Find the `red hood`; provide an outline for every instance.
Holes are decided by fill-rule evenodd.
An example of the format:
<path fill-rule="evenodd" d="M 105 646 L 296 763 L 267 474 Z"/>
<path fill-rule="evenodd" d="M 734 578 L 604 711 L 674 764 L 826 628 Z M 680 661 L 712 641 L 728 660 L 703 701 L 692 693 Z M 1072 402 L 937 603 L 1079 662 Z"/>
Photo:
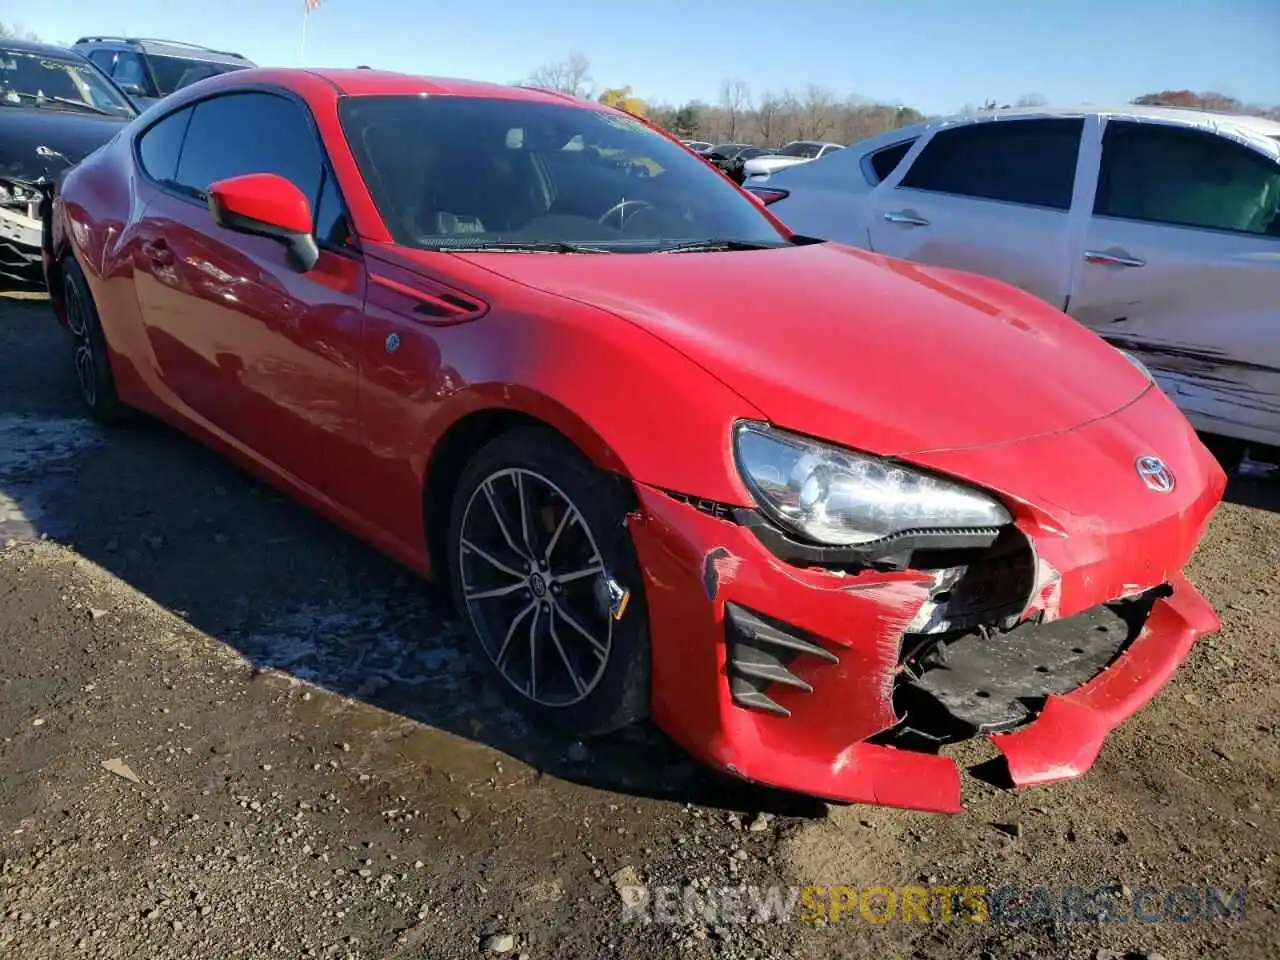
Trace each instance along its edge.
<path fill-rule="evenodd" d="M 464 254 L 465 260 L 529 286 L 590 304 L 644 327 L 707 369 L 778 425 L 884 455 L 984 445 L 1066 430 L 1117 411 L 1145 391 L 1149 381 L 1111 347 L 1071 319 L 1017 289 L 974 275 L 895 260 L 832 243 L 757 251 L 660 255 L 582 255 Z"/>

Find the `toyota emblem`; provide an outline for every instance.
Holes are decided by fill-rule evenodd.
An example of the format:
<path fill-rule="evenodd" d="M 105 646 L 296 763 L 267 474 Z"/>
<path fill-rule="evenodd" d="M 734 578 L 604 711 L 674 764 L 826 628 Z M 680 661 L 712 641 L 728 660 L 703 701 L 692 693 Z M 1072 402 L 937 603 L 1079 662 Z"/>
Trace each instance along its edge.
<path fill-rule="evenodd" d="M 1135 465 L 1138 474 L 1149 489 L 1159 493 L 1169 493 L 1175 488 L 1175 478 L 1172 472 L 1159 457 L 1147 455 L 1138 457 Z"/>

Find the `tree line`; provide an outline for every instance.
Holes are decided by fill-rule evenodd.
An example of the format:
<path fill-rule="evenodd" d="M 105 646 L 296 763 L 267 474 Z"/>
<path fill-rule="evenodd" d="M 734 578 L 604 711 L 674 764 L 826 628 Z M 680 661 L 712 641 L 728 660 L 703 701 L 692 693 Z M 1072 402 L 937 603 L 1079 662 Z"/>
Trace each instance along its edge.
<path fill-rule="evenodd" d="M 568 58 L 541 66 L 520 82 L 594 99 L 643 115 L 680 137 L 717 143 L 746 142 L 775 147 L 791 140 L 828 140 L 846 144 L 926 119 L 926 114 L 910 106 L 875 102 L 856 96 L 840 97 L 824 86 L 809 83 L 802 90 L 764 91 L 754 95 L 748 82 L 733 77 L 722 81 L 716 103 L 692 100 L 682 104 L 648 103 L 634 94 L 630 86 L 596 91 L 590 60 L 582 53 L 572 53 Z M 1280 120 L 1280 104 L 1269 106 L 1249 104 L 1221 93 L 1171 89 L 1139 95 L 1129 102 L 1136 104 L 1189 107 L 1219 112 L 1255 115 Z M 1041 94 L 1026 94 L 1011 101 L 987 100 L 980 104 L 965 104 L 955 112 L 964 113 L 1043 105 L 1047 102 Z"/>

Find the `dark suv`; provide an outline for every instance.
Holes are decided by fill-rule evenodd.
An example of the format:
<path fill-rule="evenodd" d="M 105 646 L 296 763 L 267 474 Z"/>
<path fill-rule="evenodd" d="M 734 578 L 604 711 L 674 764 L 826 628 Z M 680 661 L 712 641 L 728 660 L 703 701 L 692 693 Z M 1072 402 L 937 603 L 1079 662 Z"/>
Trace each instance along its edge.
<path fill-rule="evenodd" d="M 89 59 L 115 81 L 140 107 L 144 107 L 191 83 L 212 75 L 255 66 L 253 62 L 238 54 L 175 41 L 137 38 L 91 36 L 78 39 L 72 49 Z"/>

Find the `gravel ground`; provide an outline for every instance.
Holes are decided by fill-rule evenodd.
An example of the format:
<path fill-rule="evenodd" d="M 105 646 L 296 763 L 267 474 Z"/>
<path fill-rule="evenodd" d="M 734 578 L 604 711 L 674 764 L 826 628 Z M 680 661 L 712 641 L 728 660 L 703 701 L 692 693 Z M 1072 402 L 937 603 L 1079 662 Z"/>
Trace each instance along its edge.
<path fill-rule="evenodd" d="M 983 957 L 1163 958 L 1280 956 L 1280 720 L 1280 633 L 1273 610 L 1280 595 L 1280 483 L 1237 481 L 1190 573 L 1223 614 L 1224 632 L 1200 644 L 1167 690 L 1110 740 L 1092 773 L 1077 782 L 1014 794 L 968 778 L 966 813 L 955 818 L 823 803 L 728 782 L 695 767 L 651 729 L 638 729 L 586 747 L 547 737 L 505 709 L 461 650 L 445 603 L 392 564 L 166 428 L 146 423 L 100 434 L 79 417 L 65 343 L 42 299 L 0 299 L 0 804 L 0 957 L 520 957 Z M 621 922 L 627 885 L 983 885 L 987 887 L 1202 886 L 1247 891 L 1244 918 L 1224 921 L 1093 924 L 1024 916 L 1028 922 L 868 923 L 856 908 L 835 923 L 738 924 L 700 919 L 649 927 Z M 967 766 L 989 756 L 974 744 L 957 753 Z"/>

